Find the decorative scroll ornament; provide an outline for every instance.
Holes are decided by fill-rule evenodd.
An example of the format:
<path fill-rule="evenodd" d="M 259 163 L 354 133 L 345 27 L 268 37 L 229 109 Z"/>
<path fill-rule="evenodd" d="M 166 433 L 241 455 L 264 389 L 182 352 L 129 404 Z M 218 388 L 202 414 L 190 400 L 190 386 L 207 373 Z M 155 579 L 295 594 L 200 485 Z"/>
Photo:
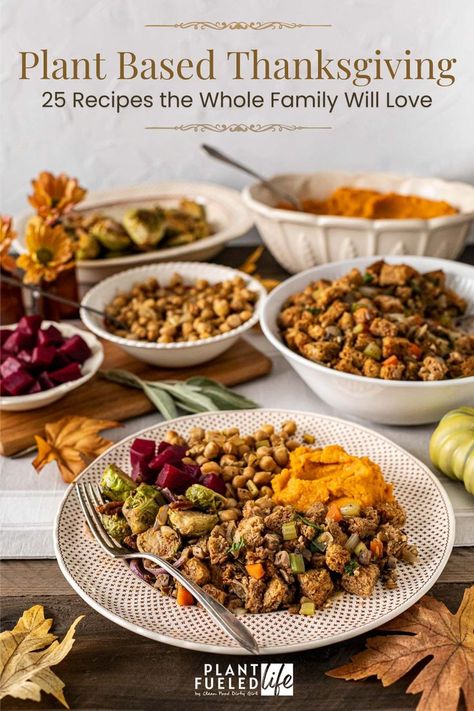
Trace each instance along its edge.
<path fill-rule="evenodd" d="M 161 125 L 145 127 L 149 130 L 171 130 L 187 132 L 187 131 L 202 132 L 213 132 L 217 133 L 230 132 L 251 132 L 255 133 L 288 131 L 290 132 L 306 130 L 324 130 L 332 128 L 328 126 L 314 126 L 290 125 L 274 123 L 268 124 L 256 124 L 234 123 L 226 124 L 194 123 L 184 124 L 171 126 Z"/>
<path fill-rule="evenodd" d="M 165 24 L 148 24 L 144 27 L 156 27 L 167 28 L 186 29 L 203 30 L 208 29 L 221 31 L 224 30 L 265 30 L 269 29 L 274 30 L 293 29 L 297 29 L 313 27 L 332 27 L 328 24 L 308 24 L 291 22 L 277 21 L 253 22 L 244 22 L 240 21 L 224 22 L 194 21 L 188 21 L 179 23 Z"/>

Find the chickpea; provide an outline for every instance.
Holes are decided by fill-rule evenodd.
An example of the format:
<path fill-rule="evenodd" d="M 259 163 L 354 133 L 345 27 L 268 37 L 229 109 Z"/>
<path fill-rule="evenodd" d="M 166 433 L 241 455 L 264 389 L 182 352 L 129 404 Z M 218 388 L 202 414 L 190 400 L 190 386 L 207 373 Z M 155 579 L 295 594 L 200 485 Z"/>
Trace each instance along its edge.
<path fill-rule="evenodd" d="M 285 467 L 288 463 L 289 456 L 288 455 L 288 449 L 284 446 L 279 446 L 274 449 L 273 457 L 277 463 L 280 467 Z"/>
<path fill-rule="evenodd" d="M 234 328 L 238 328 L 241 324 L 242 323 L 240 318 L 238 314 L 233 314 L 229 316 L 228 316 L 226 320 L 226 324 L 232 329 Z"/>
<path fill-rule="evenodd" d="M 276 463 L 274 459 L 270 456 L 266 455 L 268 456 L 263 456 L 260 461 L 260 466 L 263 471 L 270 472 L 274 471 L 276 467 Z"/>
<path fill-rule="evenodd" d="M 223 448 L 224 453 L 229 454 L 235 455 L 237 451 L 237 447 L 236 446 L 232 441 L 229 440 L 224 443 Z"/>
<path fill-rule="evenodd" d="M 271 472 L 265 471 L 261 471 L 263 472 L 257 472 L 253 478 L 254 483 L 258 486 L 261 486 L 267 484 L 271 481 L 272 476 Z"/>
<path fill-rule="evenodd" d="M 237 496 L 240 502 L 241 501 L 247 501 L 252 499 L 253 497 L 249 490 L 245 488 L 238 488 L 237 491 Z"/>
<path fill-rule="evenodd" d="M 231 509 L 226 509 L 219 512 L 219 519 L 224 522 L 240 519 L 240 512 L 238 508 L 229 508 Z"/>
<path fill-rule="evenodd" d="M 196 457 L 196 463 L 200 466 L 202 467 L 205 464 L 209 462 L 208 458 L 202 455 L 200 455 Z"/>
<path fill-rule="evenodd" d="M 237 461 L 237 457 L 235 455 L 231 454 L 225 454 L 220 458 L 220 462 L 221 466 L 232 466 Z"/>
<path fill-rule="evenodd" d="M 218 456 L 220 452 L 220 448 L 218 444 L 214 441 L 211 441 L 205 446 L 203 455 L 209 459 L 213 459 L 217 457 Z"/>
<path fill-rule="evenodd" d="M 262 458 L 260 457 L 270 456 L 272 453 L 272 448 L 265 446 L 260 446 L 256 451 L 256 456 Z"/>
<path fill-rule="evenodd" d="M 293 451 L 295 449 L 300 446 L 300 443 L 296 440 L 289 440 L 286 442 L 286 446 L 289 451 Z"/>
<path fill-rule="evenodd" d="M 232 480 L 235 476 L 239 475 L 239 468 L 235 466 L 233 466 L 227 465 L 229 466 L 224 466 L 222 469 L 222 473 L 224 480 L 224 481 L 228 481 Z"/>
<path fill-rule="evenodd" d="M 221 474 L 221 470 L 222 471 L 220 466 L 217 462 L 213 461 L 206 461 L 208 462 L 204 462 L 201 466 L 201 470 L 203 474 L 211 474 L 209 473 Z"/>
<path fill-rule="evenodd" d="M 296 431 L 297 427 L 295 422 L 292 420 L 288 420 L 290 421 L 287 421 L 283 424 L 282 429 L 283 431 L 290 435 L 294 435 Z"/>
<path fill-rule="evenodd" d="M 264 496 L 273 496 L 273 490 L 271 487 L 267 486 L 263 486 L 260 491 L 260 493 Z"/>
<path fill-rule="evenodd" d="M 199 440 L 204 438 L 205 434 L 205 432 L 203 428 L 195 427 L 197 428 L 192 428 L 190 431 L 190 439 L 194 439 Z"/>
<path fill-rule="evenodd" d="M 227 498 L 226 503 L 226 508 L 234 508 L 238 505 L 238 501 L 234 498 Z"/>
<path fill-rule="evenodd" d="M 273 425 L 269 424 L 263 424 L 261 428 L 267 435 L 271 435 L 274 433 L 274 429 Z"/>
<path fill-rule="evenodd" d="M 245 486 L 247 481 L 250 477 L 247 477 L 243 475 L 236 475 L 232 480 L 232 485 L 237 489 L 241 488 Z"/>

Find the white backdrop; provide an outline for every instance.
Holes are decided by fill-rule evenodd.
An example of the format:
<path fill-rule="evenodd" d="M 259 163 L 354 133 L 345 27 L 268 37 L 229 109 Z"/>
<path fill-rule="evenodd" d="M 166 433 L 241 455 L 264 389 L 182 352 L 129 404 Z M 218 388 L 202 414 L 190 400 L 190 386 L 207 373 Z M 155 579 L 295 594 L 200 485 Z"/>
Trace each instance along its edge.
<path fill-rule="evenodd" d="M 318 169 L 377 169 L 474 181 L 474 63 L 472 33 L 474 10 L 473 0 L 337 0 L 259 0 L 172 0 L 0 0 L 2 44 L 1 92 L 2 108 L 2 212 L 17 213 L 24 209 L 28 180 L 40 170 L 65 171 L 76 176 L 90 189 L 171 178 L 206 179 L 241 188 L 246 178 L 203 156 L 197 148 L 204 139 L 270 173 Z M 370 56 L 377 47 L 387 56 L 400 56 L 407 47 L 425 57 L 457 57 L 456 81 L 453 87 L 436 88 L 432 82 L 389 82 L 380 87 L 384 90 L 432 93 L 434 106 L 430 109 L 339 111 L 332 115 L 316 110 L 253 109 L 227 110 L 180 109 L 166 112 L 155 108 L 123 111 L 120 115 L 100 108 L 80 111 L 40 109 L 42 91 L 54 89 L 157 94 L 164 88 L 184 93 L 192 89 L 211 88 L 199 82 L 117 82 L 113 79 L 85 82 L 19 81 L 19 51 L 46 48 L 55 56 L 85 56 L 100 51 L 112 57 L 117 50 L 132 50 L 143 56 L 198 55 L 210 46 L 222 51 L 258 47 L 270 56 L 308 56 L 316 46 L 327 49 L 329 56 Z M 252 134 L 205 134 L 145 131 L 144 125 L 187 123 L 199 121 L 321 124 L 334 126 L 332 131 Z M 146 23 L 171 23 L 188 20 L 258 21 L 273 20 L 333 24 L 331 29 L 244 31 L 205 31 L 143 28 Z M 307 93 L 321 89 L 336 90 L 322 82 L 296 82 L 282 87 L 282 82 L 227 82 L 223 79 L 212 82 L 212 89 L 245 90 L 295 89 Z M 352 88 L 338 85 L 340 91 Z"/>

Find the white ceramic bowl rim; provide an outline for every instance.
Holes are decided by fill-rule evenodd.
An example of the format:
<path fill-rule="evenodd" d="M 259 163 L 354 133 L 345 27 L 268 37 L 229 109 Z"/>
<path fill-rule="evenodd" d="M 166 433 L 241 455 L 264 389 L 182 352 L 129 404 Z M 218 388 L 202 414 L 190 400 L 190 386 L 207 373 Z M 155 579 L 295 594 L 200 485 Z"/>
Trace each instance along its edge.
<path fill-rule="evenodd" d="M 95 306 L 93 302 L 94 298 L 104 285 L 115 280 L 119 282 L 127 275 L 147 272 L 173 268 L 177 273 L 181 269 L 199 270 L 199 266 L 214 267 L 216 271 L 227 270 L 229 279 L 240 275 L 246 282 L 246 286 L 250 289 L 257 292 L 258 298 L 251 318 L 246 321 L 239 327 L 232 329 L 228 332 L 207 338 L 194 341 L 187 341 L 172 343 L 161 343 L 142 341 L 137 341 L 118 336 L 97 325 L 90 317 L 87 311 L 81 308 L 80 312 L 81 318 L 86 326 L 99 336 L 122 346 L 152 350 L 173 350 L 197 347 L 215 343 L 240 335 L 258 323 L 266 296 L 266 290 L 258 281 L 247 274 L 236 269 L 223 265 L 204 262 L 164 262 L 130 269 L 111 276 L 103 280 L 87 292 L 81 302 L 81 306 Z M 196 274 L 196 279 L 200 277 Z"/>
<path fill-rule="evenodd" d="M 27 404 L 31 402 L 37 402 L 43 399 L 49 399 L 50 396 L 65 393 L 80 386 L 89 380 L 99 369 L 103 361 L 104 355 L 102 346 L 94 335 L 69 323 L 65 324 L 53 321 L 43 320 L 42 325 L 46 327 L 52 325 L 61 330 L 65 328 L 70 332 L 67 337 L 77 334 L 85 338 L 92 352 L 91 356 L 81 365 L 81 371 L 87 367 L 93 366 L 91 371 L 81 374 L 81 377 L 75 380 L 60 384 L 52 388 L 36 393 L 32 393 L 15 396 L 4 396 L 0 397 L 0 406 L 17 405 Z M 14 329 L 18 324 L 9 324 L 1 327 L 3 329 Z"/>
<path fill-rule="evenodd" d="M 473 218 L 474 210 L 428 219 L 373 219 L 348 217 L 333 215 L 318 215 L 279 208 L 267 204 L 254 196 L 254 190 L 262 185 L 257 182 L 245 187 L 242 192 L 242 197 L 247 206 L 271 218 L 306 224 L 317 224 L 323 226 L 337 225 L 362 229 L 367 228 L 387 229 L 395 226 L 399 229 L 410 228 L 435 228 L 447 223 L 452 224 Z M 314 173 L 292 173 L 278 174 L 269 178 L 268 182 L 277 184 L 287 180 L 318 175 L 318 171 Z M 458 186 L 463 189 L 472 192 L 472 198 L 474 203 L 474 187 L 466 183 L 426 178 L 416 178 L 420 180 L 431 180 L 440 185 Z M 321 175 L 331 176 L 344 175 L 349 179 L 349 175 L 356 179 L 364 173 L 345 173 L 337 171 L 321 171 Z M 389 173 L 366 173 L 375 177 L 384 177 L 390 179 L 408 179 L 412 177 Z"/>
<path fill-rule="evenodd" d="M 279 293 L 289 285 L 299 280 L 304 276 L 308 276 L 308 282 L 315 280 L 313 274 L 328 264 L 314 267 L 294 275 L 286 280 L 272 291 L 267 297 L 262 309 L 261 320 L 261 327 L 266 337 L 278 351 L 284 351 L 285 355 L 302 365 L 309 367 L 320 373 L 325 373 L 329 371 L 339 377 L 358 383 L 371 382 L 375 381 L 392 388 L 403 386 L 415 389 L 445 387 L 447 383 L 469 384 L 474 383 L 474 375 L 455 379 L 435 381 L 382 380 L 375 378 L 347 373 L 324 366 L 307 359 L 293 351 L 280 339 L 276 337 L 272 331 L 272 325 L 267 322 L 267 312 L 272 303 L 278 300 Z M 362 257 L 330 263 L 331 267 L 349 268 L 383 259 L 388 262 L 401 262 L 410 264 L 410 256 L 380 256 Z M 447 272 L 452 271 L 453 264 L 458 272 L 468 277 L 471 269 L 470 277 L 474 279 L 474 268 L 469 265 L 432 257 L 417 257 L 416 260 L 436 262 Z"/>

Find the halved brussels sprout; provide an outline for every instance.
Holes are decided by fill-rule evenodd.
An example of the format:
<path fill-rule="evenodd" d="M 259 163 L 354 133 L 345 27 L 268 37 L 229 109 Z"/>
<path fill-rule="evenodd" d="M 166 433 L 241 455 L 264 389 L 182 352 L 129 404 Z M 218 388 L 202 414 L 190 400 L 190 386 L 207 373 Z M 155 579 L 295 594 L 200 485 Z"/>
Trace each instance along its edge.
<path fill-rule="evenodd" d="M 97 239 L 89 232 L 79 228 L 76 233 L 75 252 L 77 260 L 95 259 L 99 255 L 101 247 Z"/>
<path fill-rule="evenodd" d="M 133 533 L 141 533 L 152 526 L 160 507 L 165 501 L 161 494 L 155 487 L 145 484 L 140 484 L 128 497 L 124 502 L 123 513 Z"/>
<path fill-rule="evenodd" d="M 158 529 L 150 528 L 137 536 L 137 546 L 139 551 L 152 553 L 166 559 L 170 559 L 174 557 L 181 547 L 181 539 L 178 533 L 169 526 L 164 525 Z"/>
<path fill-rule="evenodd" d="M 190 501 L 198 508 L 202 509 L 205 511 L 216 511 L 222 507 L 226 501 L 225 497 L 222 496 L 216 492 L 209 488 L 197 483 L 190 486 L 185 493 L 185 497 Z"/>
<path fill-rule="evenodd" d="M 123 224 L 131 239 L 137 245 L 141 248 L 151 248 L 157 245 L 164 237 L 166 228 L 164 210 L 157 208 L 152 210 L 140 208 L 127 211 L 123 219 Z"/>
<path fill-rule="evenodd" d="M 121 543 L 125 538 L 131 534 L 131 529 L 126 519 L 120 514 L 115 514 L 111 515 L 103 514 L 101 517 L 102 523 L 104 528 L 108 534 Z"/>
<path fill-rule="evenodd" d="M 113 501 L 124 501 L 129 496 L 130 492 L 137 488 L 137 484 L 125 473 L 117 466 L 113 463 L 106 466 L 104 470 L 100 484 L 100 489 L 105 497 Z"/>
<path fill-rule="evenodd" d="M 219 519 L 216 514 L 204 513 L 197 511 L 173 509 L 169 509 L 168 518 L 171 524 L 181 535 L 191 537 L 200 536 L 209 532 L 218 523 Z"/>
<path fill-rule="evenodd" d="M 179 206 L 181 210 L 191 216 L 197 220 L 206 220 L 206 211 L 204 205 L 195 201 L 184 198 L 180 202 Z"/>
<path fill-rule="evenodd" d="M 91 235 L 95 238 L 108 250 L 117 252 L 124 249 L 131 244 L 130 236 L 121 224 L 112 218 L 103 217 L 95 222 L 92 226 L 90 230 Z"/>

